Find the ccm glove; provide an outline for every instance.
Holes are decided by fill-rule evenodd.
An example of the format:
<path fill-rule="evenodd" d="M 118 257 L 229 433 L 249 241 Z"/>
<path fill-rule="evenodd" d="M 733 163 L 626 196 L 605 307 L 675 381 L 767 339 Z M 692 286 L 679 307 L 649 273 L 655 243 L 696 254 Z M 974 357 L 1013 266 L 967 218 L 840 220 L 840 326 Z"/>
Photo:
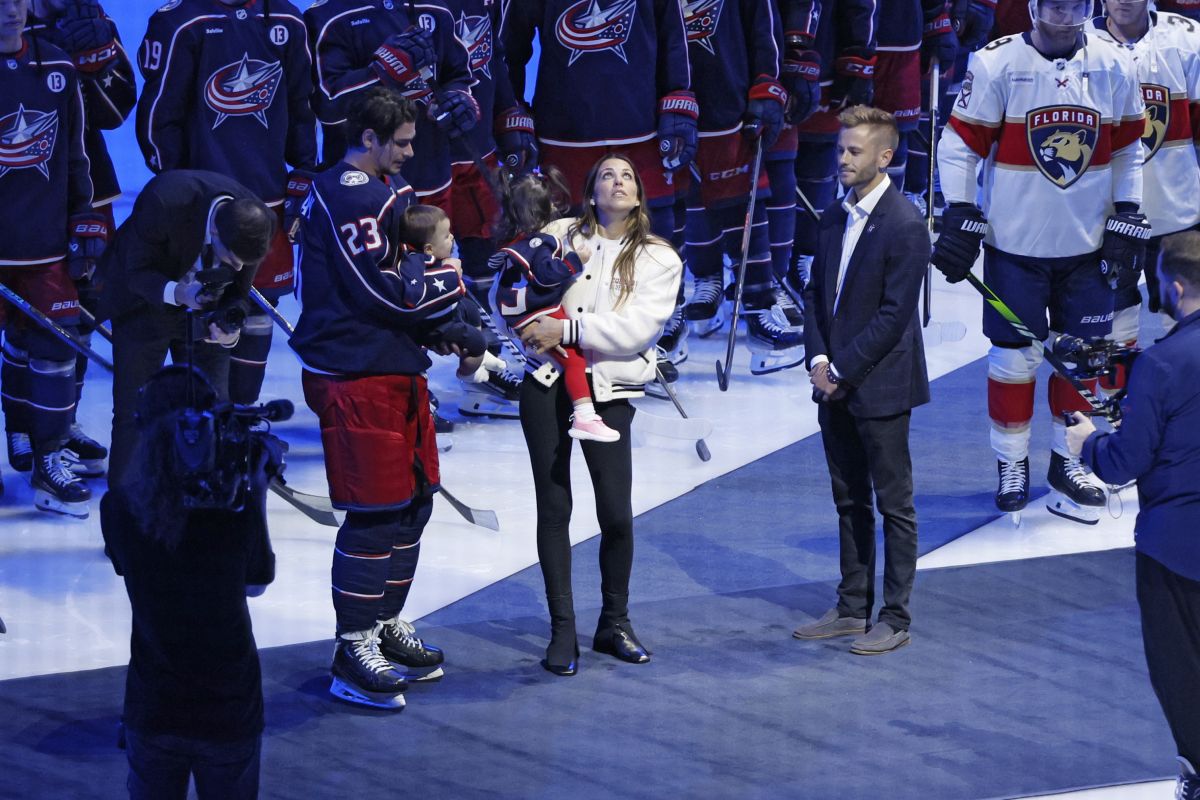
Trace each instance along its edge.
<path fill-rule="evenodd" d="M 468 90 L 446 90 L 436 92 L 428 110 L 428 115 L 437 125 L 440 130 L 452 139 L 460 138 L 474 128 L 481 116 L 479 105 Z"/>
<path fill-rule="evenodd" d="M 995 20 L 996 0 L 955 0 L 951 15 L 961 48 L 968 52 L 977 50 L 987 43 Z"/>
<path fill-rule="evenodd" d="M 98 2 L 94 0 L 71 0 L 52 28 L 47 28 L 47 37 L 54 44 L 69 53 L 80 72 L 87 74 L 101 72 L 117 59 L 118 52 L 113 24 L 103 17 Z"/>
<path fill-rule="evenodd" d="M 950 15 L 944 11 L 933 18 L 925 21 L 921 49 L 921 65 L 922 73 L 927 73 L 932 60 L 936 58 L 939 65 L 939 73 L 945 74 L 953 69 L 959 46 L 959 41 L 954 29 Z"/>
<path fill-rule="evenodd" d="M 90 279 L 106 247 L 109 232 L 107 221 L 104 215 L 92 211 L 71 216 L 68 223 L 69 231 L 67 265 L 69 276 L 74 280 L 85 280 Z"/>
<path fill-rule="evenodd" d="M 432 66 L 436 61 L 436 54 L 431 33 L 423 29 L 414 28 L 388 37 L 374 52 L 371 67 L 375 73 L 404 91 L 412 90 L 412 84 L 422 78 L 422 70 Z"/>
<path fill-rule="evenodd" d="M 977 207 L 968 203 L 952 203 L 945 211 L 942 218 L 942 231 L 934 247 L 931 261 L 951 284 L 965 280 L 973 266 L 988 228 L 987 220 Z"/>
<path fill-rule="evenodd" d="M 779 136 L 784 123 L 784 112 L 788 102 L 787 91 L 779 81 L 764 75 L 760 75 L 749 90 L 745 125 L 742 132 L 754 139 L 761 136 L 764 148 L 770 148 Z"/>
<path fill-rule="evenodd" d="M 495 119 L 493 131 L 504 165 L 512 175 L 518 176 L 537 164 L 538 151 L 533 118 L 530 112 L 522 106 L 518 105 L 501 112 Z"/>
<path fill-rule="evenodd" d="M 314 177 L 313 173 L 307 170 L 298 169 L 291 172 L 288 176 L 285 189 L 283 226 L 289 242 L 295 243 L 299 240 L 303 221 L 303 205 L 309 193 Z"/>
<path fill-rule="evenodd" d="M 785 113 L 786 122 L 798 125 L 818 110 L 821 98 L 820 75 L 821 64 L 820 55 L 815 49 L 812 37 L 800 31 L 787 31 L 785 35 L 785 51 L 782 65 L 781 80 L 788 94 L 788 103 Z"/>
<path fill-rule="evenodd" d="M 1106 220 L 1101 249 L 1101 272 L 1106 278 L 1110 286 L 1115 289 L 1121 275 L 1127 272 L 1138 272 L 1144 267 L 1146 258 L 1146 246 L 1151 236 L 1151 227 L 1144 214 L 1129 212 L 1119 212 L 1111 215 Z"/>
<path fill-rule="evenodd" d="M 657 134 L 662 162 L 665 169 L 673 171 L 689 164 L 695 156 L 698 138 L 697 127 L 699 108 L 694 93 L 684 90 L 679 90 L 666 95 L 659 100 Z"/>
<path fill-rule="evenodd" d="M 870 105 L 873 99 L 873 84 L 875 75 L 876 57 L 874 53 L 864 48 L 851 47 L 844 50 L 844 54 L 835 61 L 835 75 L 830 91 L 830 107 L 835 110 L 858 105 Z"/>

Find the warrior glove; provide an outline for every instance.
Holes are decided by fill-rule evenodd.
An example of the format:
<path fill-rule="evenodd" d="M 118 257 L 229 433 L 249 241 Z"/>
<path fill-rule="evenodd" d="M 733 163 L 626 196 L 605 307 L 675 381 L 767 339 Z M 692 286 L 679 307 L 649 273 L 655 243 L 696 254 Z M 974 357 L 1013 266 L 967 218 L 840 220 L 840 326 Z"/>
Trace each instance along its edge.
<path fill-rule="evenodd" d="M 859 105 L 870 105 L 873 97 L 875 70 L 877 60 L 874 53 L 865 48 L 851 47 L 844 50 L 844 54 L 835 61 L 835 75 L 830 92 L 830 108 L 839 109 Z"/>
<path fill-rule="evenodd" d="M 108 224 L 104 215 L 93 212 L 71 215 L 69 222 L 69 233 L 67 263 L 68 275 L 74 280 L 86 280 L 90 279 L 100 258 L 105 250 L 108 237 Z"/>
<path fill-rule="evenodd" d="M 764 75 L 760 75 L 749 90 L 745 124 L 743 130 L 746 135 L 756 138 L 761 136 L 764 148 L 770 148 L 779 136 L 784 123 L 784 112 L 788 102 L 787 91 L 779 81 Z"/>
<path fill-rule="evenodd" d="M 442 90 L 435 94 L 428 110 L 428 115 L 447 136 L 453 139 L 461 138 L 474 128 L 481 116 L 479 105 L 468 90 Z"/>
<path fill-rule="evenodd" d="M 376 74 L 403 90 L 420 78 L 422 70 L 432 66 L 436 61 L 436 54 L 431 34 L 426 30 L 414 28 L 388 37 L 374 52 L 371 67 Z"/>
<path fill-rule="evenodd" d="M 300 238 L 303 221 L 303 207 L 310 190 L 314 177 L 313 173 L 307 170 L 298 169 L 292 171 L 288 176 L 285 188 L 283 226 L 289 242 L 296 243 Z"/>
<path fill-rule="evenodd" d="M 987 220 L 975 205 L 967 203 L 952 203 L 945 211 L 942 218 L 942 231 L 933 249 L 932 262 L 951 284 L 965 280 L 973 266 L 988 228 Z"/>
<path fill-rule="evenodd" d="M 813 38 L 800 31 L 787 31 L 785 35 L 785 51 L 782 65 L 781 80 L 788 93 L 788 104 L 785 114 L 786 121 L 791 124 L 801 123 L 818 109 L 821 97 L 820 76 L 821 63 L 819 54 L 814 48 Z"/>
<path fill-rule="evenodd" d="M 659 100 L 657 137 L 663 165 L 666 170 L 673 171 L 689 164 L 695 156 L 698 141 L 697 124 L 699 109 L 694 93 L 684 90 L 670 92 Z"/>
<path fill-rule="evenodd" d="M 518 176 L 537 164 L 538 152 L 533 116 L 524 106 L 517 105 L 499 113 L 494 121 L 493 131 L 504 165 L 512 175 Z"/>
<path fill-rule="evenodd" d="M 968 52 L 977 50 L 987 43 L 995 20 L 996 0 L 954 0 L 951 15 L 961 48 Z"/>
<path fill-rule="evenodd" d="M 1101 249 L 1101 272 L 1106 278 L 1110 286 L 1115 289 L 1122 274 L 1128 272 L 1140 272 L 1145 264 L 1147 243 L 1151 237 L 1151 227 L 1144 214 L 1130 212 L 1120 212 L 1110 215 L 1106 220 Z"/>

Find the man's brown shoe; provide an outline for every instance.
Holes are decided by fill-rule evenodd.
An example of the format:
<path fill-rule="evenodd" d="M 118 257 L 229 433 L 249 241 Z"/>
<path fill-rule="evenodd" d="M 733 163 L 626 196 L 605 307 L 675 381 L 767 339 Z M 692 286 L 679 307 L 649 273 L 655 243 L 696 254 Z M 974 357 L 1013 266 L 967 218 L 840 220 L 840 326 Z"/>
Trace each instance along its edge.
<path fill-rule="evenodd" d="M 849 652 L 860 655 L 879 655 L 893 651 L 910 643 L 911 639 L 907 630 L 899 630 L 894 628 L 886 622 L 877 622 L 866 635 L 853 641 Z"/>
<path fill-rule="evenodd" d="M 857 618 L 840 616 L 835 608 L 826 612 L 820 619 L 801 626 L 793 632 L 793 637 L 799 639 L 820 639 L 851 635 L 863 635 L 866 631 L 866 620 Z"/>

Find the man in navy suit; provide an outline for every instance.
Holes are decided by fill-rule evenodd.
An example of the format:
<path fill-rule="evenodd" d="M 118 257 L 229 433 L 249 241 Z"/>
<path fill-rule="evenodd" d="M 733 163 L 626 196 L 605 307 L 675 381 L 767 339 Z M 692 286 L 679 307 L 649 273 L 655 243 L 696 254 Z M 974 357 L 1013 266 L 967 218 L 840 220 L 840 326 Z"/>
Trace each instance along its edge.
<path fill-rule="evenodd" d="M 846 192 L 844 200 L 829 207 L 821 217 L 816 255 L 804 297 L 809 323 L 805 327 L 807 361 L 838 514 L 842 577 L 836 607 L 795 631 L 796 638 L 813 639 L 855 635 L 850 651 L 862 655 L 882 654 L 910 643 L 908 606 L 915 574 L 917 533 L 908 438 L 911 409 L 930 400 L 917 303 L 931 248 L 925 221 L 885 174 L 899 140 L 894 117 L 879 109 L 857 106 L 842 112 L 837 147 L 840 181 Z M 875 503 L 884 519 L 884 602 L 875 625 L 869 625 L 874 601 L 875 551 Z"/>

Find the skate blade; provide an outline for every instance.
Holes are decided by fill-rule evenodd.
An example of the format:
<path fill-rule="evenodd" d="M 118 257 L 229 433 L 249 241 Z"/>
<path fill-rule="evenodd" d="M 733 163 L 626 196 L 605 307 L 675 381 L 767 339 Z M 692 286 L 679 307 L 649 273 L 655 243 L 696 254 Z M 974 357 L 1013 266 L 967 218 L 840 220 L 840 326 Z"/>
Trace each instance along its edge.
<path fill-rule="evenodd" d="M 1047 497 L 1046 508 L 1051 513 L 1062 518 L 1085 525 L 1096 525 L 1099 521 L 1099 513 L 1102 507 L 1094 506 L 1081 506 L 1054 489 Z"/>
<path fill-rule="evenodd" d="M 335 677 L 331 681 L 330 694 L 338 699 L 352 704 L 391 710 L 403 710 L 406 704 L 403 693 L 392 694 L 371 692 L 354 687 Z"/>
<path fill-rule="evenodd" d="M 661 351 L 663 357 L 675 365 L 680 365 L 687 361 L 688 355 L 688 348 L 684 339 L 674 350 L 665 350 Z"/>
<path fill-rule="evenodd" d="M 723 328 L 725 322 L 724 303 L 714 316 L 706 319 L 700 319 L 688 320 L 687 324 L 691 333 L 702 339 L 706 338 L 718 332 Z"/>
<path fill-rule="evenodd" d="M 501 419 L 519 419 L 519 406 L 514 403 L 499 403 L 493 400 L 476 400 L 465 398 L 459 405 L 459 414 L 470 417 L 487 417 Z"/>
<path fill-rule="evenodd" d="M 798 366 L 803 363 L 805 355 L 805 349 L 803 345 L 781 350 L 755 350 L 756 345 L 762 348 L 761 344 L 751 341 L 749 345 L 751 350 L 750 367 L 751 373 L 755 375 L 764 375 Z"/>
<path fill-rule="evenodd" d="M 35 491 L 34 505 L 36 509 L 43 512 L 56 514 L 77 519 L 88 519 L 90 512 L 90 504 L 88 500 L 76 503 L 70 503 L 62 501 L 39 489 Z"/>
<path fill-rule="evenodd" d="M 407 680 L 411 683 L 431 683 L 439 681 L 443 678 L 445 673 L 441 666 L 436 667 L 428 673 L 422 674 L 415 673 L 410 670 L 413 669 L 401 666 L 401 670 L 405 672 Z"/>

